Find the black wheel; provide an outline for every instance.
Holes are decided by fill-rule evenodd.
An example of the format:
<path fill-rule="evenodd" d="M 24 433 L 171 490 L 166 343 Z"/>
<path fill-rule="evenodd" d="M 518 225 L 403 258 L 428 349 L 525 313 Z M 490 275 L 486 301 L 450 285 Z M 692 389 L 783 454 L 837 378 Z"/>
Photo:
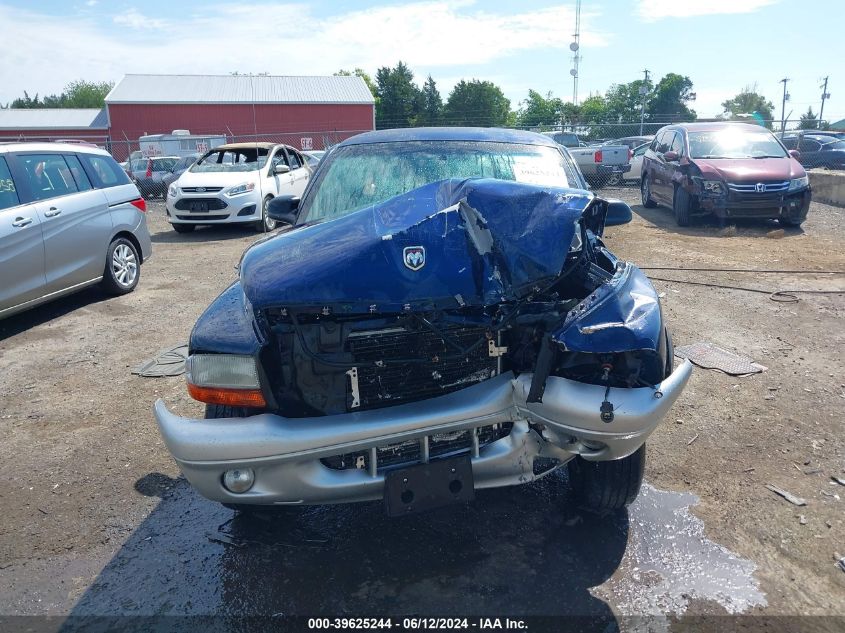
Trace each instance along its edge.
<path fill-rule="evenodd" d="M 178 233 L 183 234 L 192 232 L 196 228 L 196 224 L 171 224 L 172 228 Z"/>
<path fill-rule="evenodd" d="M 650 180 L 648 176 L 644 175 L 641 181 L 641 197 L 642 205 L 647 208 L 655 208 L 657 204 L 651 196 L 650 185 Z"/>
<path fill-rule="evenodd" d="M 103 277 L 101 284 L 104 290 L 110 294 L 117 295 L 127 294 L 135 289 L 140 277 L 140 257 L 134 244 L 126 238 L 121 237 L 112 241 L 108 248 Z"/>
<path fill-rule="evenodd" d="M 679 186 L 675 188 L 673 198 L 673 209 L 676 221 L 678 226 L 685 227 L 690 225 L 690 212 L 691 200 L 688 192 L 682 187 Z"/>
<path fill-rule="evenodd" d="M 273 197 L 268 195 L 263 201 L 262 206 L 262 219 L 254 224 L 257 232 L 269 232 L 275 229 L 277 224 L 276 220 L 269 217 L 267 212 L 269 203 Z"/>
<path fill-rule="evenodd" d="M 645 463 L 646 449 L 644 444 L 632 455 L 618 460 L 599 462 L 587 461 L 579 456 L 568 462 L 568 470 L 571 487 L 580 506 L 593 511 L 600 512 L 619 510 L 630 504 L 636 499 L 642 483 Z"/>

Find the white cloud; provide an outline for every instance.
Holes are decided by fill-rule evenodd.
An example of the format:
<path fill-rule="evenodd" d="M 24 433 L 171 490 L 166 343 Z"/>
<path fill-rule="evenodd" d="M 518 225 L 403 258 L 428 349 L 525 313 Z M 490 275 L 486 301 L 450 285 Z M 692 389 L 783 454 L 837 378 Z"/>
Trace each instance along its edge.
<path fill-rule="evenodd" d="M 134 8 L 122 13 L 118 14 L 113 17 L 113 22 L 118 25 L 127 26 L 134 29 L 164 29 L 167 25 L 167 21 L 160 19 L 147 17 Z"/>
<path fill-rule="evenodd" d="M 435 0 L 350 11 L 325 18 L 316 15 L 308 4 L 279 4 L 264 2 L 206 5 L 201 13 L 183 13 L 178 20 L 148 17 L 134 8 L 112 16 L 103 16 L 102 3 L 97 16 L 59 16 L 0 5 L 0 23 L 19 25 L 4 36 L 5 63 L 0 66 L 0 104 L 10 101 L 27 90 L 31 94 L 58 93 L 67 82 L 77 78 L 93 80 L 119 80 L 125 73 L 164 73 L 225 74 L 232 71 L 300 75 L 331 74 L 339 69 L 360 67 L 374 74 L 379 66 L 393 66 L 399 59 L 410 65 L 420 83 L 424 80 L 423 68 L 436 76 L 463 73 L 485 79 L 492 73 L 480 66 L 520 53 L 552 54 L 567 58 L 574 18 L 572 4 L 507 15 L 495 13 L 470 0 L 451 2 Z M 607 46 L 610 36 L 593 29 L 597 13 L 583 11 L 581 44 L 591 47 Z M 51 50 L 50 57 L 32 54 L 37 50 Z M 464 67 L 479 65 L 477 74 Z"/>
<path fill-rule="evenodd" d="M 90 7 L 94 7 L 98 2 L 98 0 L 87 0 L 85 3 L 86 6 Z"/>
<path fill-rule="evenodd" d="M 666 18 L 683 18 L 707 15 L 751 13 L 779 1 L 780 0 L 639 0 L 637 11 L 640 17 L 646 21 L 654 21 Z"/>

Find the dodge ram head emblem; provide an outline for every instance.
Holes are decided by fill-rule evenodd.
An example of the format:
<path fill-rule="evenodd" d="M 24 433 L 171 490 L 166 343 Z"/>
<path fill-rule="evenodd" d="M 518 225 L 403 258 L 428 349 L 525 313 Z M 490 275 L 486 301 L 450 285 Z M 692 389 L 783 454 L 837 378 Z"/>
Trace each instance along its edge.
<path fill-rule="evenodd" d="M 423 246 L 411 246 L 403 248 L 403 262 L 406 267 L 413 271 L 417 271 L 424 267 L 426 259 L 425 254 L 425 250 Z"/>

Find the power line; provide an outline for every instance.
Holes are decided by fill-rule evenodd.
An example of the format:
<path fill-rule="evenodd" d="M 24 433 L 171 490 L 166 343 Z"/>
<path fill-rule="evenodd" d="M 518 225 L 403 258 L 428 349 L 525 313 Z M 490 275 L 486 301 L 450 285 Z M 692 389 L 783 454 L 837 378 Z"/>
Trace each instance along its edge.
<path fill-rule="evenodd" d="M 819 115 L 819 128 L 824 130 L 823 123 L 823 115 L 825 100 L 830 98 L 830 95 L 827 91 L 828 81 L 829 77 L 825 76 L 822 88 L 821 103 Z"/>
<path fill-rule="evenodd" d="M 785 102 L 789 99 L 789 95 L 787 92 L 787 83 L 791 80 L 788 78 L 784 78 L 779 82 L 783 83 L 783 95 L 782 106 L 781 129 L 781 137 L 782 139 L 785 131 L 785 124 L 786 120 L 785 111 Z"/>

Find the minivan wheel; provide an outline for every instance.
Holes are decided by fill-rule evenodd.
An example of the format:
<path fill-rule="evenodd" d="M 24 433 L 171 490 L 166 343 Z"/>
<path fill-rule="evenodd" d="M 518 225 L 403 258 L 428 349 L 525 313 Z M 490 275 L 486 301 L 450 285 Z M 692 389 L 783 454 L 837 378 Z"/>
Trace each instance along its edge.
<path fill-rule="evenodd" d="M 178 233 L 183 234 L 192 232 L 196 228 L 196 224 L 171 224 L 172 228 Z"/>
<path fill-rule="evenodd" d="M 648 175 L 643 175 L 641 182 L 641 197 L 642 205 L 647 208 L 655 208 L 658 204 L 651 198 L 650 184 L 650 180 Z"/>
<path fill-rule="evenodd" d="M 140 259 L 136 247 L 130 240 L 121 237 L 116 239 L 109 245 L 103 277 L 102 286 L 108 294 L 119 295 L 126 294 L 134 290 L 139 280 L 140 274 Z"/>
<path fill-rule="evenodd" d="M 678 226 L 685 227 L 690 225 L 690 212 L 691 200 L 688 192 L 682 187 L 679 186 L 675 188 L 673 198 L 673 209 L 676 221 Z"/>
<path fill-rule="evenodd" d="M 267 196 L 262 203 L 262 219 L 255 223 L 255 229 L 259 232 L 269 232 L 274 230 L 277 224 L 276 220 L 269 217 L 268 212 L 268 207 L 269 203 L 272 199 L 272 196 Z"/>
<path fill-rule="evenodd" d="M 631 504 L 636 498 L 642 485 L 645 463 L 646 449 L 644 444 L 630 456 L 617 460 L 599 462 L 589 461 L 577 456 L 567 464 L 571 488 L 579 505 L 591 511 L 604 512 L 619 510 Z"/>

